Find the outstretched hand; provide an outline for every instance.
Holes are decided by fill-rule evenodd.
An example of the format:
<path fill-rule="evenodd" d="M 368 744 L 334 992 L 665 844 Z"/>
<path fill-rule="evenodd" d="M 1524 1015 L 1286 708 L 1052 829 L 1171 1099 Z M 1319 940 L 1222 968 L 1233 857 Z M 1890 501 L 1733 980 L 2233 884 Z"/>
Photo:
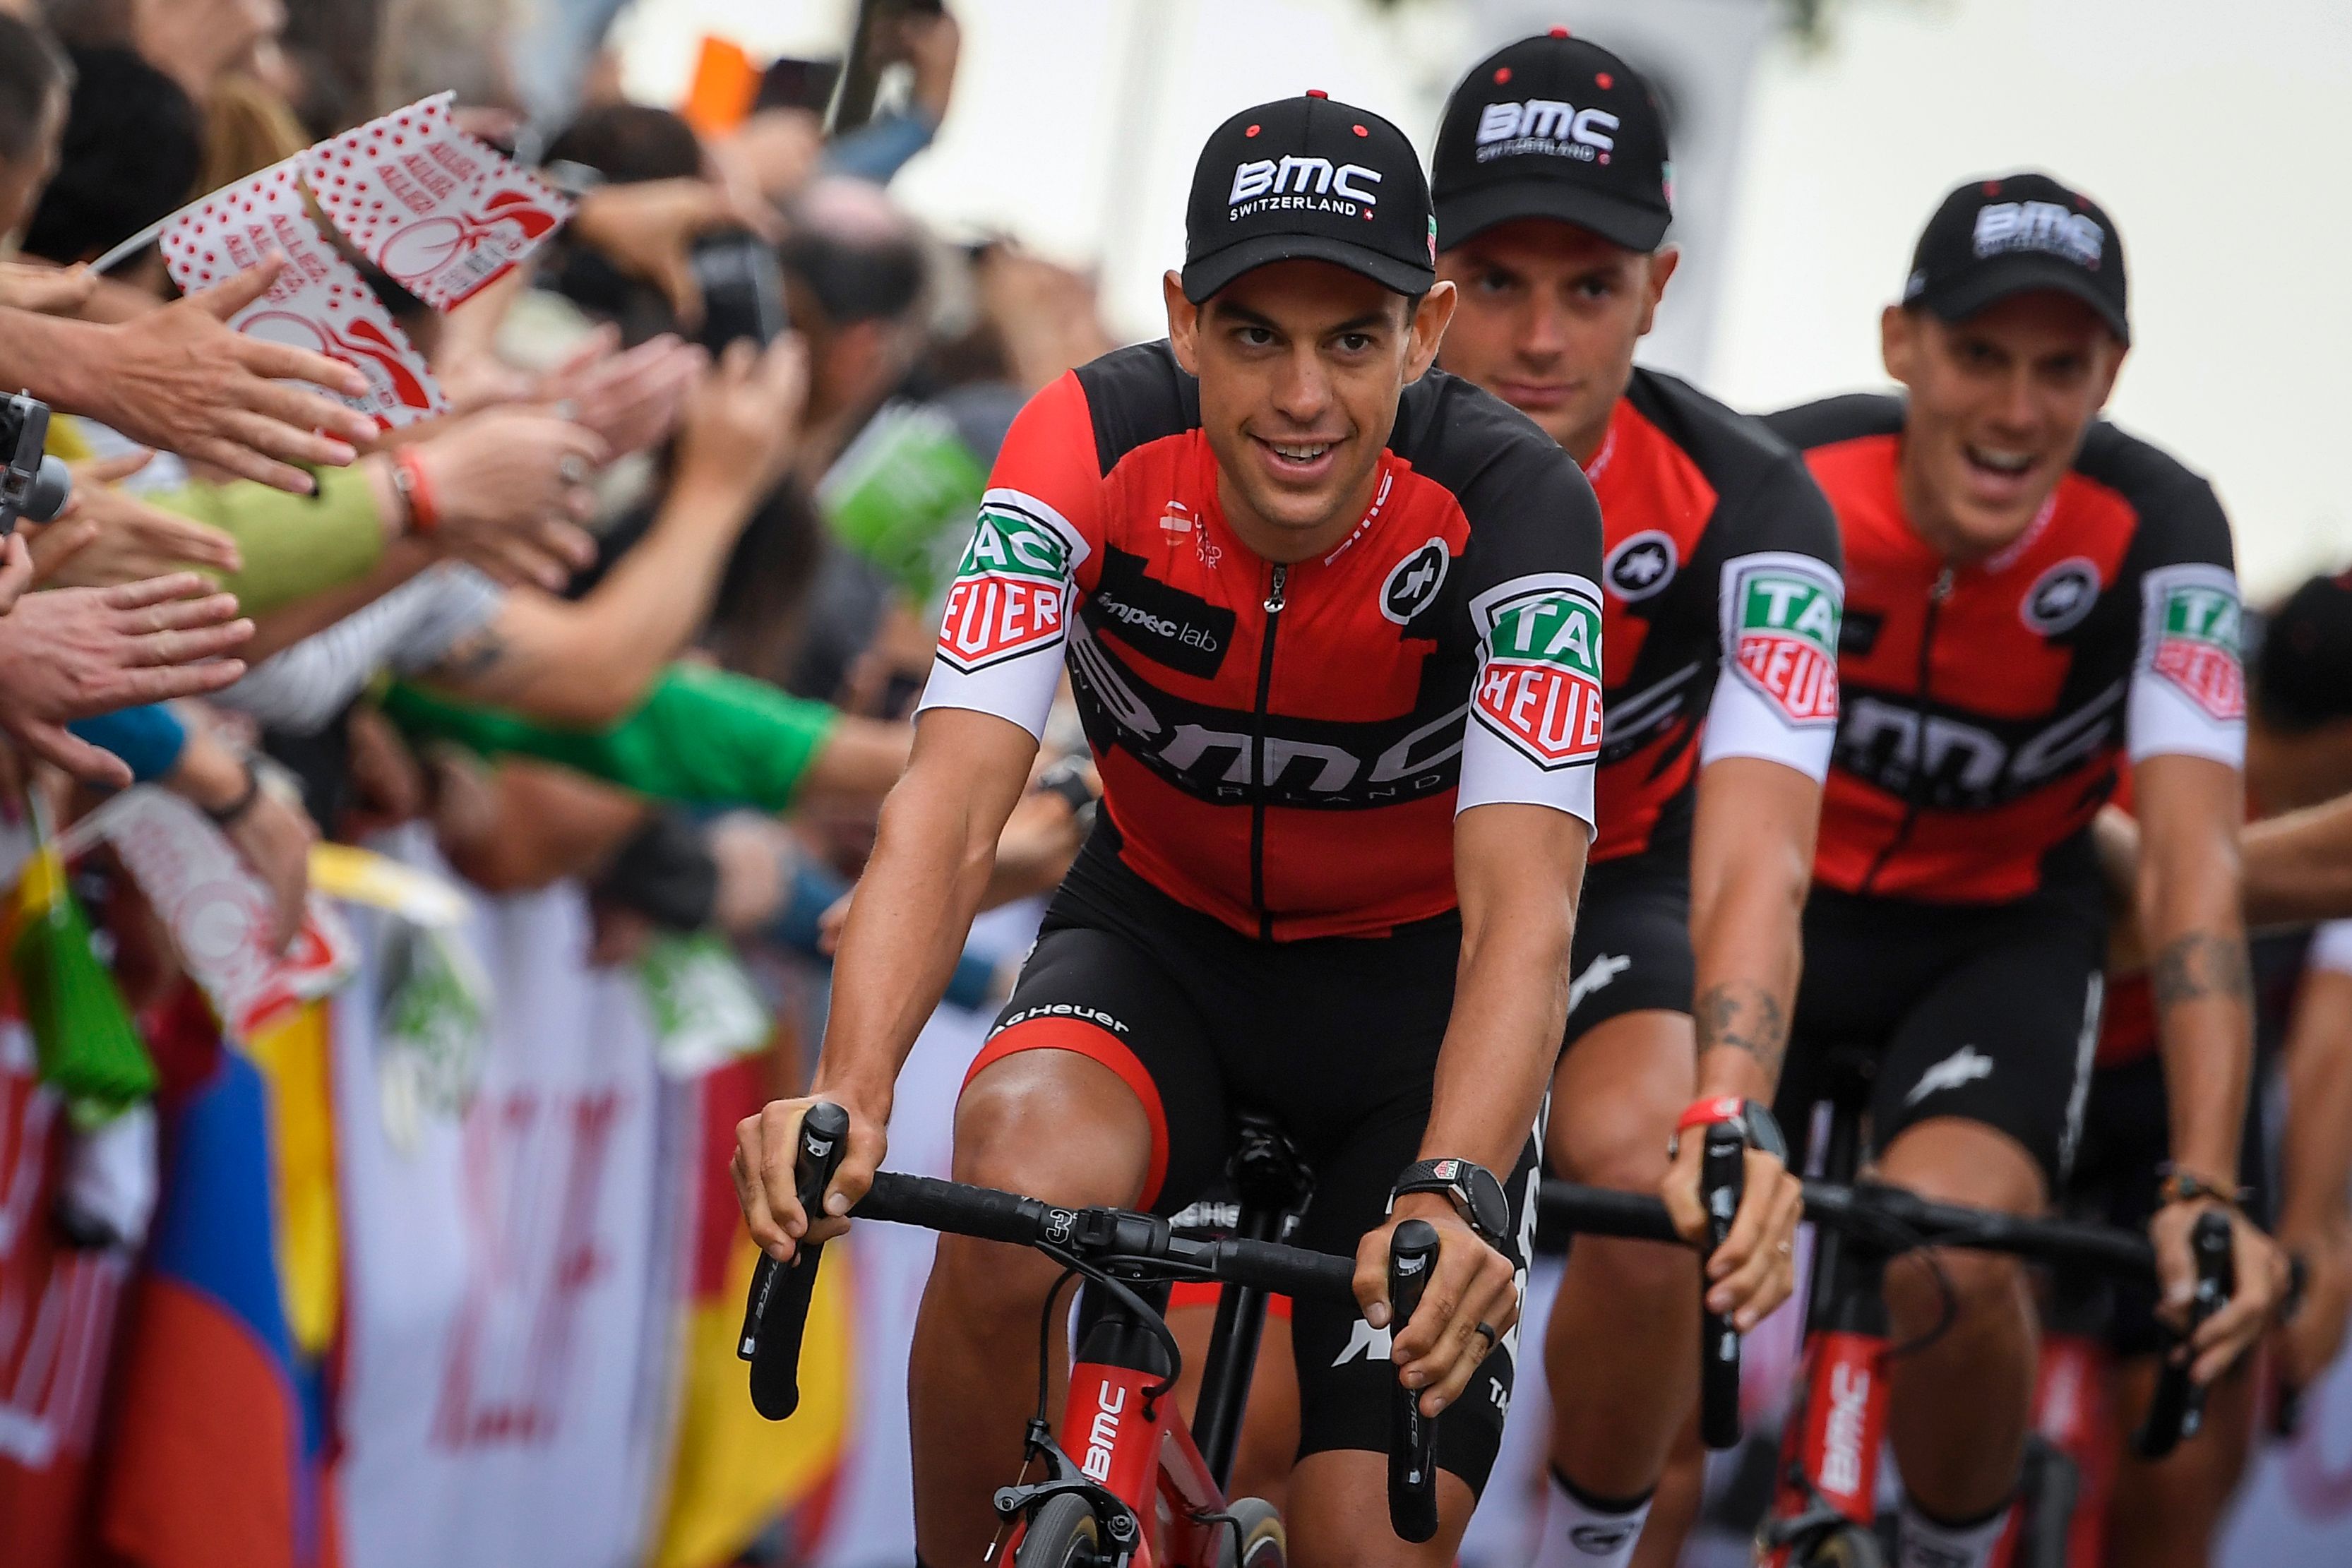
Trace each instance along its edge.
<path fill-rule="evenodd" d="M 244 674 L 244 663 L 226 656 L 252 635 L 252 622 L 238 617 L 237 601 L 194 573 L 178 573 L 112 588 L 57 590 L 17 596 L 0 618 L 0 664 L 10 675 L 0 686 L 0 726 L 28 749 L 89 783 L 120 788 L 133 781 L 121 759 L 68 734 L 64 725 L 122 708 L 218 691 Z M 31 572 L 21 544 L 12 539 L 0 575 L 0 601 L 23 591 L 13 584 Z"/>
<path fill-rule="evenodd" d="M 287 263 L 275 256 L 236 277 L 128 322 L 94 330 L 99 362 L 89 366 L 88 412 L 136 441 L 297 495 L 311 492 L 313 478 L 294 464 L 341 467 L 353 461 L 356 444 L 372 443 L 377 433 L 373 419 L 341 402 L 288 382 L 305 382 L 355 397 L 368 388 L 359 371 L 322 355 L 230 330 L 226 321 L 266 294 Z"/>

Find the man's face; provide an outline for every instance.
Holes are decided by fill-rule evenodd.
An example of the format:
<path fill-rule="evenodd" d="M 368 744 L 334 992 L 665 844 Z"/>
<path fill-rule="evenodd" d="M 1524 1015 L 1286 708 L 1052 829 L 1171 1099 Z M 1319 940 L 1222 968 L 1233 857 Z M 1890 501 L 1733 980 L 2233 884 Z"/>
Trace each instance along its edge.
<path fill-rule="evenodd" d="M 62 90 L 53 90 L 45 103 L 32 147 L 23 159 L 0 160 L 0 235 L 19 234 L 35 211 L 41 192 L 56 171 L 68 107 L 67 96 Z"/>
<path fill-rule="evenodd" d="M 1523 219 L 1492 228 L 1440 256 L 1440 276 L 1455 283 L 1462 301 L 1443 343 L 1442 365 L 1520 409 L 1582 462 L 1599 450 L 1616 400 L 1628 383 L 1636 342 L 1652 326 L 1659 299 L 1678 259 L 1672 250 L 1654 255 L 1630 250 L 1580 228 L 1549 219 Z"/>
<path fill-rule="evenodd" d="M 1881 323 L 1885 368 L 1909 392 L 1904 440 L 1904 495 L 1916 529 L 1950 559 L 1969 562 L 1996 553 L 2023 534 L 2072 464 L 2087 430 L 2112 391 L 2125 350 L 2090 307 L 2071 297 L 2044 289 L 2011 297 L 1959 323 L 1948 323 L 1926 311 L 1889 307 Z"/>
<path fill-rule="evenodd" d="M 1303 260 L 1272 264 L 1246 273 L 1196 308 L 1185 300 L 1174 272 L 1165 279 L 1171 340 L 1178 361 L 1200 379 L 1202 427 L 1221 468 L 1227 513 L 1248 543 L 1278 560 L 1311 554 L 1324 531 L 1352 527 L 1366 505 L 1377 461 L 1391 433 L 1402 389 L 1429 368 L 1453 305 L 1453 290 L 1439 283 L 1409 316 L 1403 298 L 1367 278 L 1329 263 Z M 1253 522 L 1271 531 L 1268 538 L 1251 539 Z"/>

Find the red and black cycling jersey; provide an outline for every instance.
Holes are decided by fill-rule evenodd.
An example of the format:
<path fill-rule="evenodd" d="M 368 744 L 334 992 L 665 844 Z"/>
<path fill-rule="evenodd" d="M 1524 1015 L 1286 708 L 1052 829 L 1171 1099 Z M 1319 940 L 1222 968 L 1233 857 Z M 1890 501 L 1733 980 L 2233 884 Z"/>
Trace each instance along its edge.
<path fill-rule="evenodd" d="M 1323 556 L 1271 565 L 1243 546 L 1223 517 L 1216 460 L 1200 427 L 1198 387 L 1163 342 L 1118 350 L 1066 375 L 1029 402 L 1005 439 L 948 606 L 924 706 L 976 708 L 1042 733 L 1066 654 L 1073 688 L 1104 781 L 1104 819 L 1120 859 L 1160 890 L 1244 933 L 1269 938 L 1375 934 L 1454 907 L 1452 819 L 1457 810 L 1492 802 L 1536 802 L 1592 821 L 1592 773 L 1601 740 L 1601 515 L 1574 462 L 1522 415 L 1463 381 L 1434 370 L 1406 389 L 1361 521 Z"/>
<path fill-rule="evenodd" d="M 1827 770 L 1838 706 L 1835 658 L 1842 599 L 1836 519 L 1799 455 L 1756 419 L 1737 413 L 1671 375 L 1636 368 L 1587 474 L 1601 507 L 1606 549 L 1603 570 L 1606 720 L 1596 795 L 1600 823 L 1594 862 L 1640 854 L 1655 840 L 1665 852 L 1683 853 L 1698 768 L 1720 756 L 1752 756 L 1784 763 L 1820 781 Z"/>
<path fill-rule="evenodd" d="M 2209 484 L 2164 453 L 2104 422 L 2095 423 L 2049 501 L 2020 539 L 1981 564 L 1950 566 L 1912 529 L 1899 497 L 1898 457 L 1905 408 L 1896 397 L 1854 394 L 1786 411 L 1769 422 L 1800 448 L 1836 510 L 1844 552 L 1846 606 L 1839 653 L 1843 708 L 1821 823 L 1816 881 L 1837 890 L 1943 902 L 1986 903 L 2022 898 L 2043 884 L 2046 858 L 2075 839 L 2113 791 L 2120 760 L 2176 752 L 2242 765 L 2244 737 L 2239 600 L 2227 520 Z"/>

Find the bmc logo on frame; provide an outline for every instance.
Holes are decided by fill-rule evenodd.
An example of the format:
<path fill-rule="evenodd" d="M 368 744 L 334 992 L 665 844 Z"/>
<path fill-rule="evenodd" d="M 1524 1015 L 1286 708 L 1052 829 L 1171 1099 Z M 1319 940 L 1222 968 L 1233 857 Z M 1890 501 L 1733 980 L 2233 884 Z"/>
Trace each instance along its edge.
<path fill-rule="evenodd" d="M 1061 640 L 1069 550 L 1064 540 L 1050 528 L 1020 513 L 992 506 L 982 508 L 972 540 L 949 593 L 939 644 L 940 657 L 958 670 L 969 673 Z"/>
<path fill-rule="evenodd" d="M 1621 124 L 1619 117 L 1605 110 L 1590 108 L 1580 110 L 1567 101 L 1538 99 L 1489 103 L 1482 109 L 1475 135 L 1478 160 L 1484 162 L 1497 156 L 1530 152 L 1572 157 L 1585 162 L 1604 161 L 1614 145 L 1612 133 Z"/>

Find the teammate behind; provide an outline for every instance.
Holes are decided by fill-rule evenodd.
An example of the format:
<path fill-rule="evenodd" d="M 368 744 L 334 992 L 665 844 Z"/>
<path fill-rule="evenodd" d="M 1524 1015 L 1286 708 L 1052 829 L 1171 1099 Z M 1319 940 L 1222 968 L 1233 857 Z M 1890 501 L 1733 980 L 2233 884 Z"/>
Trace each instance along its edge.
<path fill-rule="evenodd" d="M 854 1130 L 826 1213 L 845 1213 L 880 1162 L 896 1074 L 950 971 L 1066 662 L 1105 787 L 1098 826 L 1053 904 L 1021 982 L 968 1079 L 956 1119 L 955 1176 L 1066 1203 L 1182 1208 L 1222 1166 L 1238 1107 L 1278 1116 L 1318 1180 L 1296 1242 L 1356 1255 L 1361 1316 L 1318 1301 L 1295 1304 L 1302 1432 L 1290 1523 L 1297 1563 L 1447 1563 L 1495 1454 L 1507 1397 L 1535 1116 L 1559 1040 L 1601 732 L 1600 515 L 1576 466 L 1504 404 L 1431 366 L 1455 294 L 1435 279 L 1427 191 L 1411 144 L 1380 118 L 1312 94 L 1237 114 L 1209 139 L 1193 179 L 1185 268 L 1166 277 L 1171 340 L 1108 354 L 1034 397 L 1006 440 L 948 612 L 907 776 L 889 799 L 837 959 L 825 1043 L 810 1095 L 846 1106 Z M 1055 1267 L 1031 1253 L 943 1237 L 924 1299 L 909 1367 L 919 1548 L 931 1563 L 977 1562 L 996 1530 L 989 1498 L 1016 1472 Z M 791 1188 L 800 1099 L 775 1103 L 740 1127 L 735 1175 L 752 1234 L 775 1256 L 840 1226 L 803 1215 Z M 1421 1548 L 1396 1540 L 1384 1504 L 1390 1398 L 1400 1376 L 1439 1422 L 1441 1530 Z M 1409 1217 L 1435 1224 L 1444 1248 L 1422 1312 L 1392 1335 L 1382 1294 L 1390 1228 Z"/>
<path fill-rule="evenodd" d="M 1610 51 L 1559 30 L 1510 45 L 1474 67 L 1447 102 L 1433 164 L 1441 275 L 1460 291 L 1440 363 L 1525 412 L 1585 468 L 1603 513 L 1607 720 L 1596 790 L 1601 823 L 1575 941 L 1566 1049 L 1554 1077 L 1545 1155 L 1559 1175 L 1604 1186 L 1663 1193 L 1685 1236 L 1702 1237 L 1696 1126 L 1734 1113 L 1759 1124 L 1775 1090 L 1800 962 L 1799 923 L 1838 706 L 1834 659 L 1842 593 L 1835 521 L 1800 455 L 1764 427 L 1673 377 L 1633 364 L 1679 256 L 1663 243 L 1672 215 L 1666 130 L 1649 84 Z M 1630 1562 L 1669 1448 L 1696 1400 L 1698 1262 L 1688 1254 L 1637 1241 L 1575 1239 L 1545 1345 L 1553 1406 L 1549 1538 L 1559 1561 Z M 1706 1266 L 1709 1305 L 1750 1327 L 1789 1294 L 1800 1186 L 1753 1125 L 1745 1198 L 1732 1239 Z"/>
<path fill-rule="evenodd" d="M 2106 919 L 2086 830 L 2129 753 L 2147 841 L 2137 895 L 2170 1105 L 2169 1165 L 2150 1224 L 2170 1317 L 2185 1304 L 2193 1274 L 2187 1239 L 2199 1215 L 2220 1210 L 2232 1221 L 2238 1294 L 2195 1335 L 2193 1374 L 2210 1383 L 2262 1333 L 2284 1281 L 2279 1253 L 2237 1210 L 2234 1195 L 2251 1046 L 2250 982 L 2236 866 L 2245 714 L 2229 526 L 2209 486 L 2164 453 L 2098 420 L 2129 342 L 2123 254 L 2113 223 L 2089 199 L 2039 173 L 1962 185 L 1926 226 L 1903 297 L 1882 319 L 1885 363 L 1908 397 L 1847 396 L 1776 415 L 1774 426 L 1800 445 L 1839 514 L 1848 584 L 1840 669 L 1843 705 L 1822 818 L 1783 1111 L 1801 1115 L 1841 1056 L 1867 1061 L 1878 1176 L 1932 1197 L 2026 1214 L 2047 1208 L 2073 1157 L 2098 1025 Z M 1891 1433 L 1904 1482 L 1902 1563 L 1973 1568 L 1992 1552 L 2016 1479 L 2032 1392 L 2036 1329 L 2020 1264 L 1944 1251 L 1891 1266 L 1885 1291 L 1895 1338 L 1928 1342 L 1891 1368 Z"/>

